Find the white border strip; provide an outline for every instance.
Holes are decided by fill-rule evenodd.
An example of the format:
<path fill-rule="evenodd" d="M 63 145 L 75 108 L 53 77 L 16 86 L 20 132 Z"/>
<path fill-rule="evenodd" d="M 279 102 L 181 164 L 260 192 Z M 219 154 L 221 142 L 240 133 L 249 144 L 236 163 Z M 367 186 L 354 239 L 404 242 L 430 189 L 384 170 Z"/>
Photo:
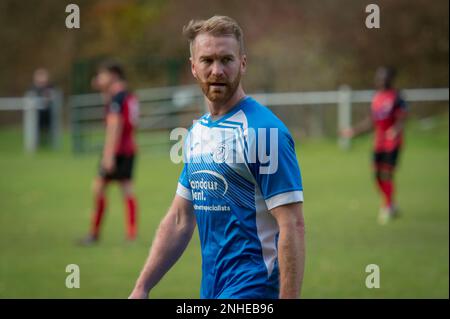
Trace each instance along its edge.
<path fill-rule="evenodd" d="M 290 192 L 282 193 L 274 196 L 268 199 L 266 199 L 266 204 L 269 210 L 279 206 L 297 202 L 304 202 L 303 191 L 292 191 Z"/>
<path fill-rule="evenodd" d="M 182 185 L 181 183 L 178 183 L 177 189 L 175 193 L 187 200 L 192 201 L 192 194 L 190 190 Z"/>

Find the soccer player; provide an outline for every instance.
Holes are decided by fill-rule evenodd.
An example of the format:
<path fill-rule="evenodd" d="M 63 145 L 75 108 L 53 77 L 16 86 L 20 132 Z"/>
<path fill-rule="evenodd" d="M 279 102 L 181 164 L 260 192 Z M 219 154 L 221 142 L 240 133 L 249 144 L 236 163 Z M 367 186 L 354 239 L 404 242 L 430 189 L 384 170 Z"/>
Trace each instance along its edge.
<path fill-rule="evenodd" d="M 183 30 L 190 43 L 192 73 L 203 91 L 209 111 L 192 126 L 186 138 L 184 149 L 184 165 L 173 202 L 158 229 L 147 260 L 129 298 L 147 298 L 149 292 L 180 257 L 188 244 L 197 224 L 200 237 L 202 256 L 202 278 L 200 294 L 201 298 L 299 298 L 304 266 L 304 222 L 302 210 L 303 190 L 300 171 L 295 152 L 294 142 L 286 126 L 268 109 L 244 93 L 240 77 L 246 72 L 247 61 L 244 49 L 243 33 L 240 27 L 233 19 L 223 16 L 215 16 L 207 20 L 191 21 Z"/>
<path fill-rule="evenodd" d="M 393 84 L 396 73 L 393 68 L 385 67 L 381 67 L 376 71 L 375 80 L 375 84 L 377 91 L 372 100 L 371 109 L 371 117 L 368 117 L 353 128 L 346 129 L 342 133 L 343 136 L 350 138 L 375 130 L 374 141 L 373 164 L 376 182 L 379 189 L 383 197 L 383 203 L 380 210 L 379 217 L 379 222 L 383 225 L 394 217 L 398 216 L 398 210 L 394 197 L 394 174 L 399 155 L 403 142 L 403 131 L 407 110 L 406 104 Z"/>
<path fill-rule="evenodd" d="M 33 76 L 33 83 L 31 88 L 29 92 L 36 96 L 44 99 L 44 102 L 40 105 L 44 108 L 38 109 L 39 145 L 48 145 L 50 141 L 50 134 L 52 125 L 52 121 L 57 120 L 52 118 L 52 109 L 53 105 L 52 96 L 52 92 L 54 89 L 53 85 L 50 82 L 50 76 L 48 70 L 45 68 L 39 68 L 34 71 Z"/>
<path fill-rule="evenodd" d="M 94 199 L 94 208 L 90 233 L 80 243 L 86 245 L 93 244 L 99 240 L 100 228 L 106 207 L 106 190 L 111 181 L 115 181 L 119 183 L 125 203 L 127 218 L 127 229 L 126 236 L 127 240 L 135 240 L 137 232 L 137 204 L 133 188 L 132 176 L 136 150 L 134 138 L 134 130 L 138 118 L 139 106 L 137 98 L 128 91 L 124 71 L 121 65 L 114 62 L 105 62 L 100 66 L 97 74 L 92 83 L 100 91 L 106 103 L 105 112 L 106 136 L 98 174 L 94 181 L 93 191 Z"/>

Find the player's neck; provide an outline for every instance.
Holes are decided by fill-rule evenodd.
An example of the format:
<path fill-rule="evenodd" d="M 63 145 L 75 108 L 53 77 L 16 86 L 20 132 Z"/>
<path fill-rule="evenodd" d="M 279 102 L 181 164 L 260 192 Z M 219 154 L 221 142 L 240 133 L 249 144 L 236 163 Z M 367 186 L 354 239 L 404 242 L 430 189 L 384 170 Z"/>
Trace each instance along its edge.
<path fill-rule="evenodd" d="M 236 91 L 233 95 L 227 102 L 223 103 L 216 103 L 212 102 L 207 99 L 206 99 L 209 111 L 212 116 L 219 116 L 223 115 L 227 113 L 235 106 L 245 97 L 245 93 L 241 85 L 240 84 Z"/>
<path fill-rule="evenodd" d="M 381 89 L 378 90 L 383 91 L 389 91 L 394 90 L 394 86 L 390 84 L 386 84 L 388 85 L 385 85 L 379 88 Z"/>
<path fill-rule="evenodd" d="M 117 82 L 112 83 L 108 90 L 111 95 L 112 96 L 113 96 L 125 90 L 126 90 L 126 85 L 125 83 L 121 81 L 117 81 Z"/>

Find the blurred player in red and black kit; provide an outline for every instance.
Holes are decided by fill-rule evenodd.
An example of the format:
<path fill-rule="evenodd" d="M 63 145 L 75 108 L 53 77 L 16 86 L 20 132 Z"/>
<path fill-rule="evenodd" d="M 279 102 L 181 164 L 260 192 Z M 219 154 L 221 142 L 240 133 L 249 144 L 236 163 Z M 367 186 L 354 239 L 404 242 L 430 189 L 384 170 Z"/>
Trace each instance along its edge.
<path fill-rule="evenodd" d="M 392 218 L 397 216 L 398 212 L 396 204 L 394 200 L 394 173 L 399 155 L 403 142 L 403 132 L 404 124 L 407 113 L 407 107 L 405 102 L 401 97 L 398 91 L 393 87 L 393 83 L 396 73 L 393 68 L 385 67 L 381 67 L 376 71 L 375 80 L 375 84 L 377 91 L 372 100 L 371 109 L 372 116 L 363 121 L 354 127 L 342 131 L 342 135 L 346 137 L 351 138 L 370 131 L 374 129 L 375 133 L 374 140 L 374 150 L 373 157 L 375 177 L 379 189 L 384 199 L 384 203 L 380 210 L 379 222 L 383 224 L 387 222 Z"/>
<path fill-rule="evenodd" d="M 93 188 L 94 198 L 94 208 L 90 233 L 80 243 L 86 245 L 93 244 L 99 240 L 100 227 L 106 207 L 106 190 L 111 181 L 115 181 L 119 183 L 124 198 L 127 216 L 127 231 L 126 236 L 127 240 L 135 240 L 137 231 L 137 205 L 134 193 L 132 178 L 133 168 L 136 152 L 136 146 L 134 140 L 134 129 L 138 118 L 139 106 L 137 98 L 127 90 L 125 74 L 121 65 L 113 62 L 105 62 L 99 68 L 96 76 L 93 80 L 92 85 L 101 92 L 106 105 L 105 110 L 106 136 L 98 175 L 95 179 Z"/>

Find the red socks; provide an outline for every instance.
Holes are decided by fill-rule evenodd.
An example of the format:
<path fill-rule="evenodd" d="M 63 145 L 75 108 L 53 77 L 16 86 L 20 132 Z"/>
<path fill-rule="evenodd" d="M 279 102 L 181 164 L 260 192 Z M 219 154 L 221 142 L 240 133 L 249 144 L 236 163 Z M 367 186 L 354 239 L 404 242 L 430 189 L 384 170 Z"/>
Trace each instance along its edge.
<path fill-rule="evenodd" d="M 97 237 L 98 239 L 101 222 L 103 218 L 106 204 L 105 196 L 101 195 L 95 199 L 95 210 L 92 221 L 92 226 L 91 233 L 96 239 Z"/>
<path fill-rule="evenodd" d="M 379 187 L 380 190 L 384 196 L 385 202 L 386 207 L 392 207 L 393 201 L 393 197 L 394 187 L 392 179 L 383 180 L 379 178 L 377 178 L 377 183 Z"/>
<path fill-rule="evenodd" d="M 137 232 L 136 222 L 137 216 L 137 205 L 136 200 L 134 196 L 128 196 L 126 197 L 127 219 L 127 238 L 131 240 L 135 239 Z"/>
<path fill-rule="evenodd" d="M 127 238 L 131 240 L 135 239 L 137 232 L 136 220 L 137 218 L 137 208 L 136 199 L 132 196 L 127 196 L 125 199 L 127 218 Z M 106 199 L 103 195 L 95 198 L 95 211 L 93 215 L 91 233 L 93 237 L 97 238 L 99 237 L 100 227 L 104 216 L 106 205 Z"/>

